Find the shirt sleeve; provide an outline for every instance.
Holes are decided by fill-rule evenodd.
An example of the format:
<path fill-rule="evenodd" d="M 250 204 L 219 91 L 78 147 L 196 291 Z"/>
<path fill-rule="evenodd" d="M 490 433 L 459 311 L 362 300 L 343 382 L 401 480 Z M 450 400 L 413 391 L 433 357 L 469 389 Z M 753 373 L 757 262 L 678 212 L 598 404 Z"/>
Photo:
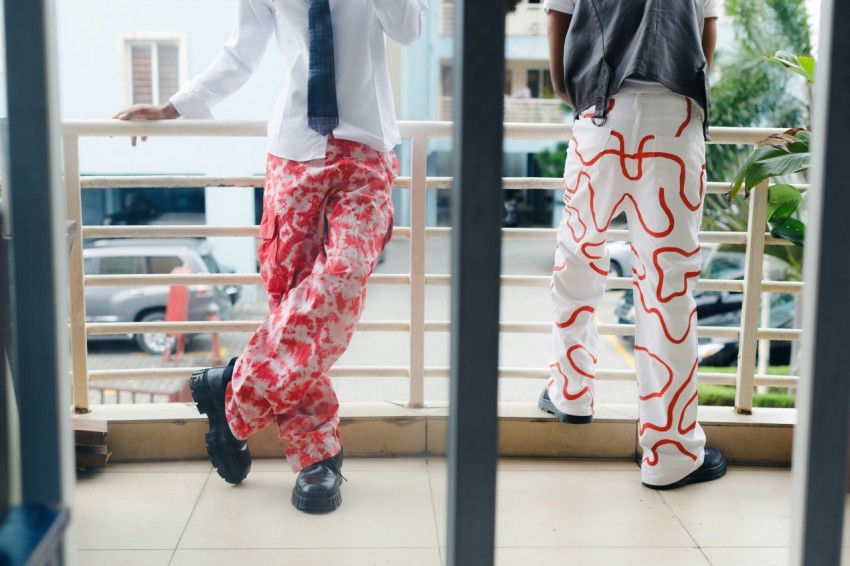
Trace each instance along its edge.
<path fill-rule="evenodd" d="M 723 5 L 722 0 L 706 0 L 704 7 L 704 18 L 720 18 L 723 14 Z"/>
<path fill-rule="evenodd" d="M 549 10 L 553 10 L 571 15 L 574 13 L 576 2 L 575 0 L 545 0 L 543 4 L 544 11 L 548 14 Z"/>
<path fill-rule="evenodd" d="M 419 38 L 428 9 L 427 0 L 374 0 L 374 6 L 377 17 L 386 35 L 395 41 L 403 45 L 408 45 Z"/>
<path fill-rule="evenodd" d="M 219 54 L 202 73 L 184 86 L 170 101 L 180 115 L 185 118 L 212 118 L 211 107 L 239 90 L 251 76 L 261 60 L 274 29 L 274 10 L 271 0 L 239 0 L 236 22 L 231 34 Z"/>

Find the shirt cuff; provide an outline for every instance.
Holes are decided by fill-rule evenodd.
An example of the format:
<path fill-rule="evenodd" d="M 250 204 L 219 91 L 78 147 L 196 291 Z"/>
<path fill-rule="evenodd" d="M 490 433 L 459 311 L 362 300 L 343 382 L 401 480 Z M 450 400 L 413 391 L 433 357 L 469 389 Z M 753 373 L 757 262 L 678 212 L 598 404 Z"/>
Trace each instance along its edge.
<path fill-rule="evenodd" d="M 568 4 L 562 1 L 556 0 L 545 0 L 543 4 L 544 13 L 548 14 L 552 10 L 553 10 L 570 15 L 574 14 L 574 7 L 569 6 Z"/>
<path fill-rule="evenodd" d="M 186 119 L 212 119 L 213 116 L 210 109 L 203 99 L 190 89 L 184 89 L 171 97 L 169 101 L 172 105 L 176 109 L 180 116 Z"/>

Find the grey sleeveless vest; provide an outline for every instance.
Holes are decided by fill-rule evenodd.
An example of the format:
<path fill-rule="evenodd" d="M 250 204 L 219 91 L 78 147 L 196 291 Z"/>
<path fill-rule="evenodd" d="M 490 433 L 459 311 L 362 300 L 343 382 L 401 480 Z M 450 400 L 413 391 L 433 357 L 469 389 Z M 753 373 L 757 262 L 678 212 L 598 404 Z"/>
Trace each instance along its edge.
<path fill-rule="evenodd" d="M 604 123 L 610 97 L 620 89 L 625 79 L 630 78 L 658 82 L 672 91 L 691 98 L 701 106 L 705 113 L 704 131 L 706 140 L 710 115 L 710 92 L 701 40 L 702 13 L 693 0 L 578 0 L 566 40 L 564 64 L 566 89 L 573 103 L 576 119 L 583 110 L 595 105 L 594 123 Z"/>

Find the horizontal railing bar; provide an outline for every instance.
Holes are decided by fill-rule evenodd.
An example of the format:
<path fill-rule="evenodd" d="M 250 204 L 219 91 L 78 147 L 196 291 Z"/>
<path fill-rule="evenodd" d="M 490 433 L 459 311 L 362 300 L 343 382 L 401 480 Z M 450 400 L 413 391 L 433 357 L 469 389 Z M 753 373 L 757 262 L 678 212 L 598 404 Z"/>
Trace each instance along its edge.
<path fill-rule="evenodd" d="M 551 323 L 504 323 L 500 324 L 500 332 L 505 333 L 538 334 L 547 334 L 551 332 Z M 697 330 L 701 337 L 728 339 L 738 339 L 740 335 L 740 328 L 730 327 L 699 326 Z M 635 325 L 613 324 L 597 324 L 598 334 L 620 336 L 633 336 L 635 332 Z M 426 332 L 445 333 L 450 331 L 450 322 L 426 322 L 425 326 Z"/>
<path fill-rule="evenodd" d="M 267 133 L 267 123 L 260 121 L 191 120 L 157 121 L 82 120 L 63 121 L 64 134 L 72 136 L 85 137 L 157 136 L 175 137 L 265 137 Z M 505 123 L 505 139 L 551 141 L 563 141 L 570 139 L 572 126 L 568 124 L 543 124 Z M 709 131 L 712 144 L 741 144 L 752 145 L 759 144 L 769 136 L 786 131 L 780 128 L 759 128 L 713 127 Z M 453 133 L 453 122 L 419 121 L 403 121 L 398 124 L 402 137 L 420 136 L 440 138 L 450 138 Z"/>
<path fill-rule="evenodd" d="M 91 225 L 82 227 L 83 239 L 136 238 L 164 238 L 209 237 L 259 237 L 259 226 L 223 226 L 189 225 L 96 226 Z M 504 228 L 502 232 L 504 240 L 542 241 L 554 241 L 557 230 L 553 229 L 521 228 Z M 700 241 L 704 243 L 725 244 L 745 244 L 747 236 L 745 232 L 700 232 Z M 434 239 L 450 239 L 452 234 L 452 228 L 427 228 L 426 237 Z M 629 236 L 627 230 L 609 230 L 608 241 L 629 241 Z M 410 237 L 410 229 L 405 227 L 394 227 L 393 238 L 406 239 Z M 791 242 L 768 236 L 766 245 L 793 245 Z"/>
<path fill-rule="evenodd" d="M 248 188 L 263 187 L 265 178 L 261 176 L 233 176 L 229 177 L 192 175 L 165 175 L 159 176 L 144 175 L 140 176 L 81 176 L 81 189 L 137 188 L 194 188 L 201 187 Z M 559 178 L 532 177 L 504 177 L 502 187 L 506 190 L 563 190 L 563 180 Z M 452 177 L 426 177 L 426 188 L 444 190 L 452 188 Z M 727 194 L 730 189 L 730 182 L 709 182 L 706 189 L 709 194 Z M 407 176 L 395 178 L 394 189 L 409 189 L 411 185 L 411 178 Z M 808 190 L 809 184 L 794 184 L 793 186 L 802 191 Z"/>
<path fill-rule="evenodd" d="M 169 274 L 151 274 L 149 275 L 90 275 L 85 277 L 85 285 L 93 287 L 129 286 L 184 285 L 256 285 L 264 283 L 260 274 L 181 274 L 177 275 Z M 368 279 L 369 284 L 382 285 L 404 285 L 409 284 L 411 278 L 407 275 L 383 274 L 374 274 Z"/>
<path fill-rule="evenodd" d="M 224 332 L 253 333 L 263 321 L 190 321 L 188 322 L 148 322 L 118 323 L 87 323 L 86 328 L 88 335 L 117 335 L 147 333 L 219 333 Z M 357 327 L 357 331 L 398 332 L 409 332 L 409 323 L 405 321 L 370 321 L 368 322 L 360 322 Z"/>
<path fill-rule="evenodd" d="M 764 328 L 759 328 L 758 335 L 758 339 L 762 340 L 781 341 L 799 341 L 802 337 L 802 330 L 798 329 L 786 329 Z"/>
<path fill-rule="evenodd" d="M 563 178 L 536 177 L 503 177 L 502 189 L 509 190 L 563 190 Z M 426 181 L 427 188 L 444 190 L 452 188 L 452 177 L 428 177 Z M 727 194 L 730 190 L 731 182 L 708 182 L 705 190 L 709 194 Z M 809 184 L 791 184 L 802 192 L 808 190 Z M 396 188 L 401 188 L 396 181 Z"/>
<path fill-rule="evenodd" d="M 133 238 L 182 238 L 228 236 L 233 237 L 259 237 L 259 227 L 255 225 L 241 226 L 180 225 L 151 225 L 129 226 L 98 226 L 91 225 L 82 227 L 82 235 L 84 239 Z"/>
<path fill-rule="evenodd" d="M 82 238 L 87 239 L 149 238 L 185 238 L 222 237 L 259 237 L 259 226 L 223 226 L 189 225 L 98 226 L 90 225 L 82 227 Z M 410 229 L 406 227 L 393 227 L 393 237 L 400 239 L 410 239 Z"/>
<path fill-rule="evenodd" d="M 178 285 L 255 285 L 262 284 L 262 277 L 258 274 L 148 274 L 144 275 L 90 275 L 85 277 L 86 286 L 93 287 Z M 548 288 L 552 279 L 548 276 L 501 276 L 501 282 L 503 287 L 537 288 Z M 743 282 L 738 280 L 703 279 L 697 282 L 696 289 L 701 291 L 736 292 L 743 292 Z M 762 292 L 783 293 L 802 293 L 803 283 L 793 282 L 764 281 L 762 285 Z M 374 285 L 410 285 L 410 276 L 405 274 L 373 274 L 368 281 Z M 630 277 L 609 277 L 606 286 L 610 290 L 632 289 L 633 281 Z M 437 286 L 447 286 L 451 284 L 451 275 L 427 275 L 425 279 L 426 285 Z"/>
<path fill-rule="evenodd" d="M 170 176 L 148 176 L 81 176 L 81 189 L 90 189 L 133 188 L 186 188 L 209 187 L 244 188 L 264 187 L 264 176 L 245 176 L 225 177 L 184 175 Z"/>
<path fill-rule="evenodd" d="M 92 370 L 88 372 L 89 380 L 94 382 L 136 380 L 163 380 L 188 378 L 193 372 L 205 368 L 201 367 L 177 367 L 175 368 L 146 368 L 107 370 Z M 341 366 L 331 368 L 327 375 L 333 378 L 355 378 L 359 377 L 380 378 L 397 378 L 404 379 L 409 377 L 408 368 L 403 366 Z M 545 368 L 531 368 L 501 367 L 499 371 L 499 379 L 544 379 L 549 376 L 549 370 Z M 799 377 L 761 374 L 755 376 L 755 386 L 796 388 L 799 383 Z M 637 374 L 632 370 L 598 370 L 595 378 L 600 381 L 634 382 Z M 699 383 L 735 386 L 736 382 L 735 374 L 719 373 L 707 373 L 699 372 L 698 377 Z M 449 378 L 449 367 L 425 367 L 425 377 L 431 379 Z"/>
<path fill-rule="evenodd" d="M 88 373 L 90 381 L 114 381 L 141 379 L 150 380 L 184 379 L 190 377 L 193 372 L 205 368 L 201 367 L 177 367 L 173 368 L 142 368 L 111 370 L 90 370 Z M 338 378 L 361 377 L 388 378 L 409 378 L 409 371 L 407 367 L 396 367 L 342 366 L 331 368 L 328 373 L 329 377 Z"/>
<path fill-rule="evenodd" d="M 200 333 L 223 332 L 251 333 L 257 329 L 261 321 L 191 321 L 187 322 L 157 322 L 87 323 L 87 335 L 103 335 L 149 333 Z M 500 326 L 500 333 L 531 333 L 535 334 L 551 332 L 551 323 L 512 322 L 508 323 L 502 322 Z M 409 332 L 409 325 L 408 321 L 370 321 L 359 323 L 357 331 L 388 332 Z M 701 337 L 728 339 L 739 339 L 741 330 L 736 327 L 699 326 L 697 330 Z M 759 339 L 772 340 L 799 340 L 802 332 L 796 329 L 779 329 L 761 328 L 758 333 Z M 613 324 L 597 324 L 600 335 L 633 336 L 635 331 L 635 325 Z M 450 332 L 450 322 L 425 322 L 425 332 Z"/>

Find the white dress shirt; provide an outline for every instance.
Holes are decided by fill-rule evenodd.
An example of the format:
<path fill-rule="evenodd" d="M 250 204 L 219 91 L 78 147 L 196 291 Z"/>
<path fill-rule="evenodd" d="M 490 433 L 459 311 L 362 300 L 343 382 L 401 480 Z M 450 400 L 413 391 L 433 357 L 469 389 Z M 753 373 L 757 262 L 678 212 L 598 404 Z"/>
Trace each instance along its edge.
<path fill-rule="evenodd" d="M 328 138 L 309 128 L 307 118 L 309 59 L 308 0 L 239 0 L 237 19 L 233 32 L 219 54 L 207 69 L 173 96 L 170 101 L 181 116 L 187 118 L 212 118 L 211 107 L 235 92 L 247 81 L 261 60 L 273 31 L 283 57 L 279 72 L 283 86 L 268 128 L 268 152 L 285 159 L 303 161 L 324 157 Z M 330 0 L 334 35 L 336 87 L 340 123 L 333 133 L 336 138 L 359 142 L 379 151 L 388 151 L 401 141 L 397 124 L 385 51 L 385 35 L 402 44 L 409 44 L 419 37 L 428 8 L 426 0 Z"/>

